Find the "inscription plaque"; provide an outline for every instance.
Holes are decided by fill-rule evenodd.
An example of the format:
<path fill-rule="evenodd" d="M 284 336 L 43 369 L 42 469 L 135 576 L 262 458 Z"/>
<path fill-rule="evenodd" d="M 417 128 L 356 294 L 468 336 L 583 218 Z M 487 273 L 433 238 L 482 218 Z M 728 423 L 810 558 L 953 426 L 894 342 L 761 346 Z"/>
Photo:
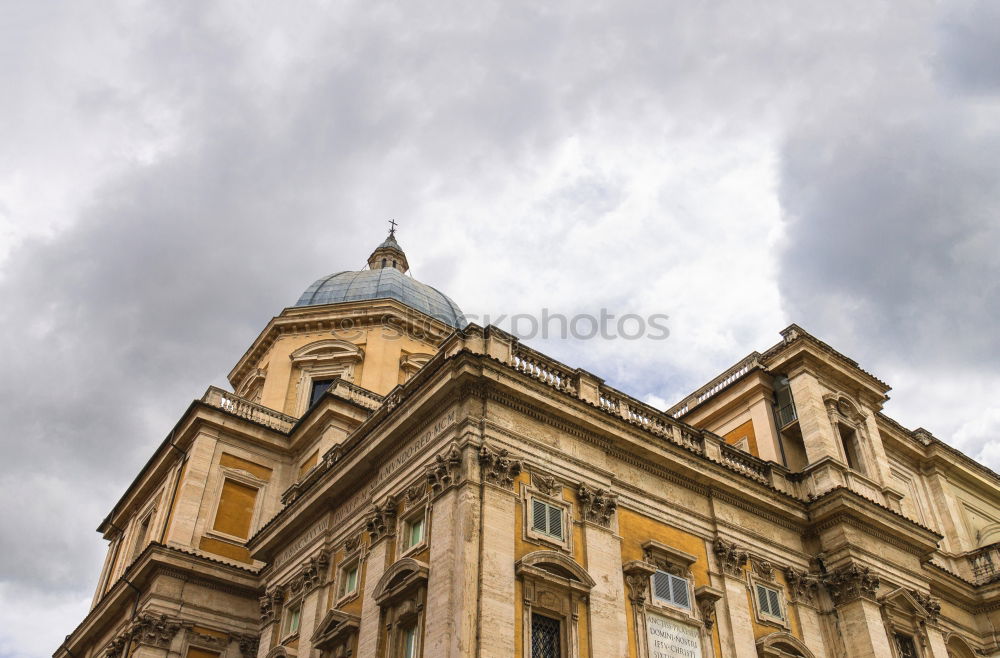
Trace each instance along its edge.
<path fill-rule="evenodd" d="M 647 612 L 646 617 L 647 645 L 649 658 L 701 658 L 702 654 L 699 628 L 691 625 L 680 623 L 668 618 Z"/>

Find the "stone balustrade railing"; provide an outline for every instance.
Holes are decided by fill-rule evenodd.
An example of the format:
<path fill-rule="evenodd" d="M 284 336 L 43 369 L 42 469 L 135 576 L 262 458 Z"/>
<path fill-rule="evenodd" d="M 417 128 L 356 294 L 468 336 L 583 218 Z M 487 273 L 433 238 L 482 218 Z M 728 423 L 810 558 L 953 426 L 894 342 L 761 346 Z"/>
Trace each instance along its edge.
<path fill-rule="evenodd" d="M 676 418 L 685 414 L 693 408 L 709 399 L 725 388 L 744 377 L 760 364 L 761 354 L 755 351 L 739 362 L 697 390 L 680 403 L 668 410 L 669 414 Z"/>
<path fill-rule="evenodd" d="M 377 394 L 369 390 L 346 381 L 339 378 L 333 388 L 332 393 L 350 400 L 372 411 L 378 409 L 384 400 L 383 396 Z"/>
<path fill-rule="evenodd" d="M 511 355 L 510 364 L 513 368 L 549 385 L 561 391 L 573 393 L 577 393 L 576 376 L 557 361 L 531 349 L 518 345 Z"/>
<path fill-rule="evenodd" d="M 726 443 L 721 443 L 720 448 L 720 455 L 724 464 L 750 477 L 766 482 L 771 482 L 771 469 L 769 463 Z"/>
<path fill-rule="evenodd" d="M 250 401 L 213 386 L 206 391 L 201 401 L 210 406 L 220 409 L 234 415 L 287 434 L 297 421 L 297 419 L 256 403 Z"/>
<path fill-rule="evenodd" d="M 967 556 L 973 575 L 973 579 L 976 584 L 983 584 L 1000 578 L 1000 543 L 996 543 L 978 549 Z"/>

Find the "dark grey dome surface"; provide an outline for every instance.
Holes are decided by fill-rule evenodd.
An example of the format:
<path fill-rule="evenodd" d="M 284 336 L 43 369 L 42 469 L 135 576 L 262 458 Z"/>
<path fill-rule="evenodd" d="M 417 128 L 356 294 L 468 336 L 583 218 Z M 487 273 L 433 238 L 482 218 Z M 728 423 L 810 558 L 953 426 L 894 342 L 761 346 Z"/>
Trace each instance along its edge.
<path fill-rule="evenodd" d="M 331 304 L 345 302 L 380 299 L 395 299 L 410 307 L 456 328 L 464 327 L 466 323 L 461 310 L 450 298 L 434 288 L 418 281 L 391 267 L 383 267 L 375 270 L 344 271 L 319 279 L 307 288 L 296 303 L 295 307 Z"/>

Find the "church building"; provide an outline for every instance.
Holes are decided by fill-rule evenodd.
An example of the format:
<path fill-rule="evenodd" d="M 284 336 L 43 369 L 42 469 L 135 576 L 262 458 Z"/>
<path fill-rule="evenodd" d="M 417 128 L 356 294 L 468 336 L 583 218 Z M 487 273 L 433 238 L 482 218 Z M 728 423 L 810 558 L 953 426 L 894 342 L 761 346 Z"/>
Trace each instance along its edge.
<path fill-rule="evenodd" d="M 212 386 L 189 406 L 97 529 L 109 544 L 91 610 L 56 651 L 53 658 L 965 658 L 1000 655 L 1000 476 L 921 429 L 908 430 L 882 412 L 889 386 L 852 359 L 793 324 L 774 345 L 748 355 L 667 410 L 656 409 L 605 383 L 601 377 L 533 350 L 499 328 L 466 324 L 458 306 L 443 293 L 409 276 L 407 257 L 392 233 L 369 257 L 367 269 L 323 276 L 267 324 L 228 374 L 233 393 Z"/>

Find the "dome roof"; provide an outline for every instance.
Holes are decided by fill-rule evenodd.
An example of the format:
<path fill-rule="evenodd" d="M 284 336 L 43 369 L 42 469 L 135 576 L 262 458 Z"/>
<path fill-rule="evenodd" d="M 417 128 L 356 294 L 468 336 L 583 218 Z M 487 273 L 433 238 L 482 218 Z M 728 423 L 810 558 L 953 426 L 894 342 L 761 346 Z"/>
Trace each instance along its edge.
<path fill-rule="evenodd" d="M 308 287 L 296 303 L 295 307 L 331 304 L 364 300 L 394 299 L 414 309 L 456 328 L 461 328 L 466 324 L 461 310 L 450 298 L 434 288 L 416 280 L 393 267 L 382 267 L 377 269 L 339 272 L 320 279 Z"/>

